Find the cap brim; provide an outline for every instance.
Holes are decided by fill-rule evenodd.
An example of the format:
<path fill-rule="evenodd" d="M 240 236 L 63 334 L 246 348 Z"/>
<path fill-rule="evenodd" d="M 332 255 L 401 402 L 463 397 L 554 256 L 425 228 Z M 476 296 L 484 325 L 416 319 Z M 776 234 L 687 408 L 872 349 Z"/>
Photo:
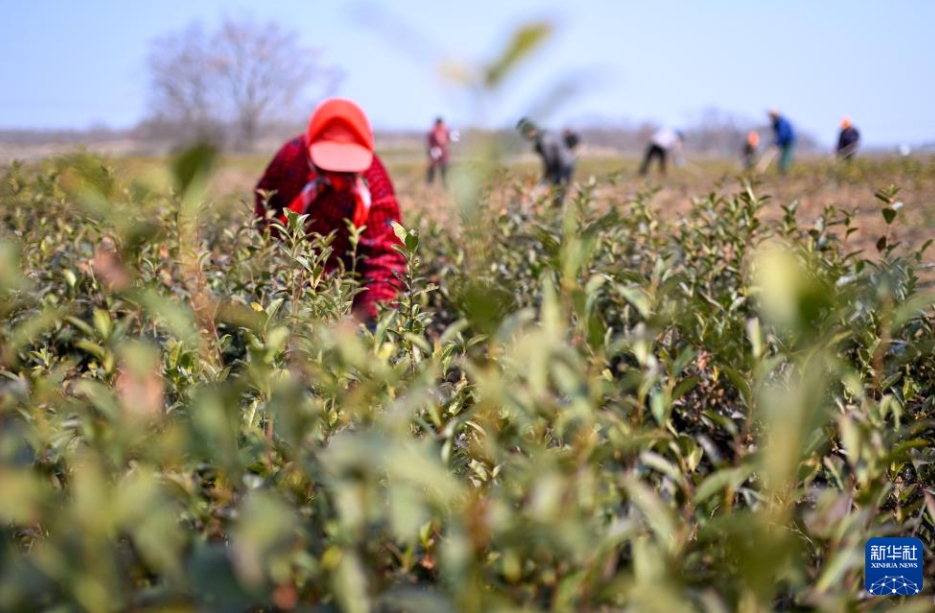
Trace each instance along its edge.
<path fill-rule="evenodd" d="M 309 149 L 311 159 L 315 166 L 323 170 L 335 172 L 363 172 L 371 166 L 373 159 L 373 153 L 365 147 L 354 143 L 324 142 L 319 142 L 311 145 Z"/>

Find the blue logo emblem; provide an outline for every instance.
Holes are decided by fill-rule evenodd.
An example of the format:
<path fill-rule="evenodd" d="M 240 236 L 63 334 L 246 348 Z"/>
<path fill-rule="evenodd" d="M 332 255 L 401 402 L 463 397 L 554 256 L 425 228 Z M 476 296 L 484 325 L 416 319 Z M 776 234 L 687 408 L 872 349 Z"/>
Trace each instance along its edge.
<path fill-rule="evenodd" d="M 865 547 L 865 589 L 871 594 L 877 596 L 907 596 L 919 593 L 923 586 L 922 562 L 923 558 L 923 545 L 919 539 L 912 537 L 898 538 L 878 537 L 869 539 Z"/>

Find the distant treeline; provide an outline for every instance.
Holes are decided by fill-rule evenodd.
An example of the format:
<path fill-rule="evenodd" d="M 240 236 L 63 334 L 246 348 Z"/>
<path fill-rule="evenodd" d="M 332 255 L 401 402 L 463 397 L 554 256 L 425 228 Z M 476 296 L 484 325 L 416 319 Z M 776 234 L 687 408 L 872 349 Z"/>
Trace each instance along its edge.
<path fill-rule="evenodd" d="M 193 140 L 209 140 L 223 149 L 235 149 L 231 130 L 222 124 L 213 125 L 196 134 L 173 122 L 157 119 L 150 119 L 131 128 L 121 129 L 94 127 L 83 130 L 48 130 L 0 129 L 0 146 L 19 148 L 54 145 L 72 146 L 97 145 L 118 142 L 132 142 L 132 150 L 137 153 L 161 154 L 182 148 Z M 771 128 L 764 122 L 760 125 L 722 118 L 718 121 L 704 121 L 680 128 L 685 136 L 686 149 L 690 154 L 717 156 L 736 156 L 740 150 L 749 130 L 758 130 L 763 143 L 771 142 Z M 619 154 L 638 154 L 643 151 L 652 135 L 661 126 L 647 122 L 639 124 L 610 126 L 546 124 L 544 128 L 559 129 L 570 127 L 580 134 L 584 155 Z M 305 130 L 302 122 L 280 122 L 264 124 L 252 149 L 257 153 L 270 154 L 286 139 Z M 406 149 L 421 150 L 426 132 L 412 129 L 397 130 L 377 130 L 378 148 L 401 150 Z M 455 149 L 469 150 L 472 140 L 499 135 L 508 151 L 524 151 L 529 148 L 512 129 L 490 131 L 452 125 L 461 132 L 463 144 Z M 813 137 L 799 129 L 797 135 L 799 152 L 821 152 L 824 148 Z"/>
<path fill-rule="evenodd" d="M 72 144 L 77 145 L 122 140 L 135 140 L 141 137 L 138 128 L 128 129 L 115 129 L 107 127 L 93 127 L 85 130 L 69 129 L 55 129 L 49 130 L 27 129 L 0 129 L 0 144 L 22 146 L 34 146 L 54 144 Z"/>

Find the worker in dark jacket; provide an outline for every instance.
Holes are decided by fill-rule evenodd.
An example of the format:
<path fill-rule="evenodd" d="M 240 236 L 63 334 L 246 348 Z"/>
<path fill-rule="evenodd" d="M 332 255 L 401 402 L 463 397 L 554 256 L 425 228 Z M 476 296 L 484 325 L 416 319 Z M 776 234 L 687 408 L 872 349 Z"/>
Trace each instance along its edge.
<path fill-rule="evenodd" d="M 791 165 L 793 150 L 795 143 L 795 136 L 794 131 L 790 122 L 776 110 L 771 110 L 769 113 L 774 133 L 774 144 L 777 148 L 779 152 L 779 170 L 781 174 L 785 174 Z"/>
<path fill-rule="evenodd" d="M 555 189 L 555 200 L 557 204 L 562 202 L 573 175 L 576 157 L 563 136 L 549 131 L 539 129 L 530 119 L 522 118 L 517 125 L 518 131 L 528 140 L 534 143 L 534 149 L 541 159 L 543 166 L 543 174 L 542 181 L 551 184 Z"/>
<path fill-rule="evenodd" d="M 841 123 L 841 130 L 839 136 L 836 152 L 839 158 L 849 161 L 854 157 L 859 146 L 860 135 L 858 130 L 852 124 L 849 118 L 844 118 Z"/>
<path fill-rule="evenodd" d="M 755 129 L 748 132 L 742 151 L 742 157 L 745 170 L 749 170 L 753 169 L 757 162 L 759 150 L 758 150 L 760 138 L 759 134 Z"/>

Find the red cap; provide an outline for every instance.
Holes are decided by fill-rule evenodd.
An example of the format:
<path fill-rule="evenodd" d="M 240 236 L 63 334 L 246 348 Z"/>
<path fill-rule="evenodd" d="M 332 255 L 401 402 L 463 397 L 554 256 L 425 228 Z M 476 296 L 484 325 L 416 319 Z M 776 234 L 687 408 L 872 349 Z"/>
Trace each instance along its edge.
<path fill-rule="evenodd" d="M 364 112 L 353 102 L 347 99 L 331 98 L 322 102 L 313 113 L 310 119 L 306 137 L 312 162 L 317 167 L 323 170 L 338 172 L 362 172 L 372 165 L 374 143 L 372 130 Z"/>

